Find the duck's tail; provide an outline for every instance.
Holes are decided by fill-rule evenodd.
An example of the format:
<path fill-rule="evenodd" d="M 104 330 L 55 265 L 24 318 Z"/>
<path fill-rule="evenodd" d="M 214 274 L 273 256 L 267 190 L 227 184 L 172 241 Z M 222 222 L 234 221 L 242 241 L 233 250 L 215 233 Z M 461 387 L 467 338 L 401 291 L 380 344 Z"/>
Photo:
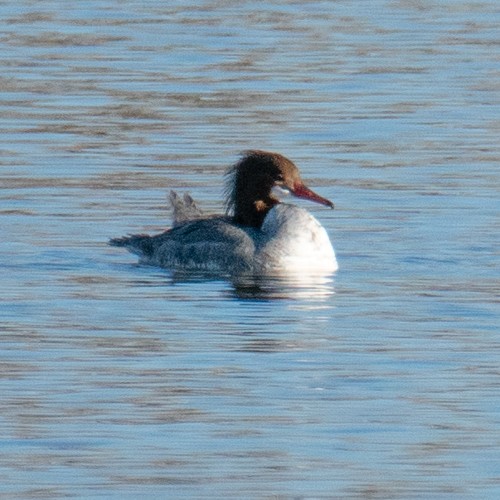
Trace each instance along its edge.
<path fill-rule="evenodd" d="M 139 234 L 141 235 L 133 235 L 117 238 L 110 239 L 108 243 L 109 245 L 119 247 L 126 247 L 129 251 L 142 257 L 147 257 L 153 254 L 152 237 L 148 235 Z"/>
<path fill-rule="evenodd" d="M 188 194 L 184 194 L 182 199 L 175 191 L 171 191 L 169 197 L 170 203 L 173 210 L 173 227 L 181 225 L 187 222 L 196 220 L 202 218 L 203 214 L 192 198 Z M 152 256 L 154 252 L 154 243 L 158 244 L 158 237 L 161 235 L 151 236 L 143 234 L 130 235 L 109 240 L 108 245 L 127 248 L 130 252 L 138 255 L 146 260 Z"/>

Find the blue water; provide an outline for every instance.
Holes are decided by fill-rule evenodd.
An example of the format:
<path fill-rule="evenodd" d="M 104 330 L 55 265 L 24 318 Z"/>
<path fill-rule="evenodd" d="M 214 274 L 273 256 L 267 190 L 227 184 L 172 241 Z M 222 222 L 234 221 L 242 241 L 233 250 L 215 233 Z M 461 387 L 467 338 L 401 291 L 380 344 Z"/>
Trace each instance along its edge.
<path fill-rule="evenodd" d="M 267 4 L 214 2 L 5 2 L 0 5 L 0 398 L 0 497 L 8 499 L 47 498 L 395 498 L 500 498 L 499 303 L 500 183 L 498 43 L 499 6 L 493 1 L 419 1 L 325 2 L 273 1 Z M 256 283 L 174 276 L 166 270 L 138 265 L 134 256 L 105 244 L 110 237 L 163 230 L 171 222 L 165 194 L 171 189 L 190 192 L 207 212 L 222 211 L 223 172 L 247 148 L 273 149 L 293 159 L 312 189 L 335 202 L 336 211 L 302 203 L 323 223 L 333 241 L 341 269 L 331 277 L 314 283 L 267 279 Z"/>

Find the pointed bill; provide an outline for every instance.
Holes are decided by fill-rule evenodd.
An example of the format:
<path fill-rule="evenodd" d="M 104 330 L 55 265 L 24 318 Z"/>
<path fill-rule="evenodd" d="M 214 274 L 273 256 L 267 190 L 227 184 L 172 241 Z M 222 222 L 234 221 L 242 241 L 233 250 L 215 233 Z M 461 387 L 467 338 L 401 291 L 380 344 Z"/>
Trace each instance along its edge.
<path fill-rule="evenodd" d="M 301 183 L 299 184 L 295 184 L 294 188 L 289 191 L 294 195 L 294 196 L 312 201 L 329 207 L 333 209 L 334 207 L 334 203 L 327 199 L 322 197 L 314 192 L 306 186 Z"/>

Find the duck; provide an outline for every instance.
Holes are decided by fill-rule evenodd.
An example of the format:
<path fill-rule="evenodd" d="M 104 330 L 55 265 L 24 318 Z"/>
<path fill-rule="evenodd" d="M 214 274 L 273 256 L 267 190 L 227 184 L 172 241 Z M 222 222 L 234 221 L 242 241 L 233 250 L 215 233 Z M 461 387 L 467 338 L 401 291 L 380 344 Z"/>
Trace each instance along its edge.
<path fill-rule="evenodd" d="M 179 196 L 174 190 L 170 194 L 170 202 L 173 208 L 173 227 L 155 235 L 139 234 L 110 239 L 109 244 L 116 247 L 122 247 L 139 256 L 139 262 L 172 270 L 193 271 L 206 271 L 231 275 L 244 275 L 332 273 L 338 269 L 336 255 L 327 232 L 315 217 L 302 207 L 281 201 L 286 193 L 333 209 L 335 205 L 331 201 L 315 193 L 302 181 L 298 167 L 290 160 L 281 154 L 259 150 L 250 150 L 244 152 L 239 160 L 226 171 L 225 213 L 221 215 L 205 215 L 189 195 Z"/>

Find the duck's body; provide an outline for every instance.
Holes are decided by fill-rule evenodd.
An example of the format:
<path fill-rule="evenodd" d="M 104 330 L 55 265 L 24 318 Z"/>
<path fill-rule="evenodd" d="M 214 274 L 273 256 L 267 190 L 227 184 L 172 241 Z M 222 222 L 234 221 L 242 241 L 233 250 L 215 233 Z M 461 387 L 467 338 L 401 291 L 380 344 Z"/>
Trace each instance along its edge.
<path fill-rule="evenodd" d="M 190 198 L 185 196 L 183 202 L 175 193 L 171 193 L 171 201 L 174 208 L 174 219 L 173 228 L 154 236 L 138 235 L 110 240 L 110 245 L 126 247 L 130 251 L 139 255 L 142 262 L 171 269 L 202 270 L 232 274 L 253 273 L 263 274 L 277 272 L 284 273 L 333 272 L 338 268 L 335 255 L 326 231 L 310 213 L 297 206 L 279 203 L 272 192 L 273 187 L 279 186 L 298 196 L 333 207 L 331 202 L 315 194 L 303 184 L 293 163 L 280 155 L 258 151 L 251 151 L 230 170 L 230 182 L 227 206 L 232 215 L 205 217 Z"/>

